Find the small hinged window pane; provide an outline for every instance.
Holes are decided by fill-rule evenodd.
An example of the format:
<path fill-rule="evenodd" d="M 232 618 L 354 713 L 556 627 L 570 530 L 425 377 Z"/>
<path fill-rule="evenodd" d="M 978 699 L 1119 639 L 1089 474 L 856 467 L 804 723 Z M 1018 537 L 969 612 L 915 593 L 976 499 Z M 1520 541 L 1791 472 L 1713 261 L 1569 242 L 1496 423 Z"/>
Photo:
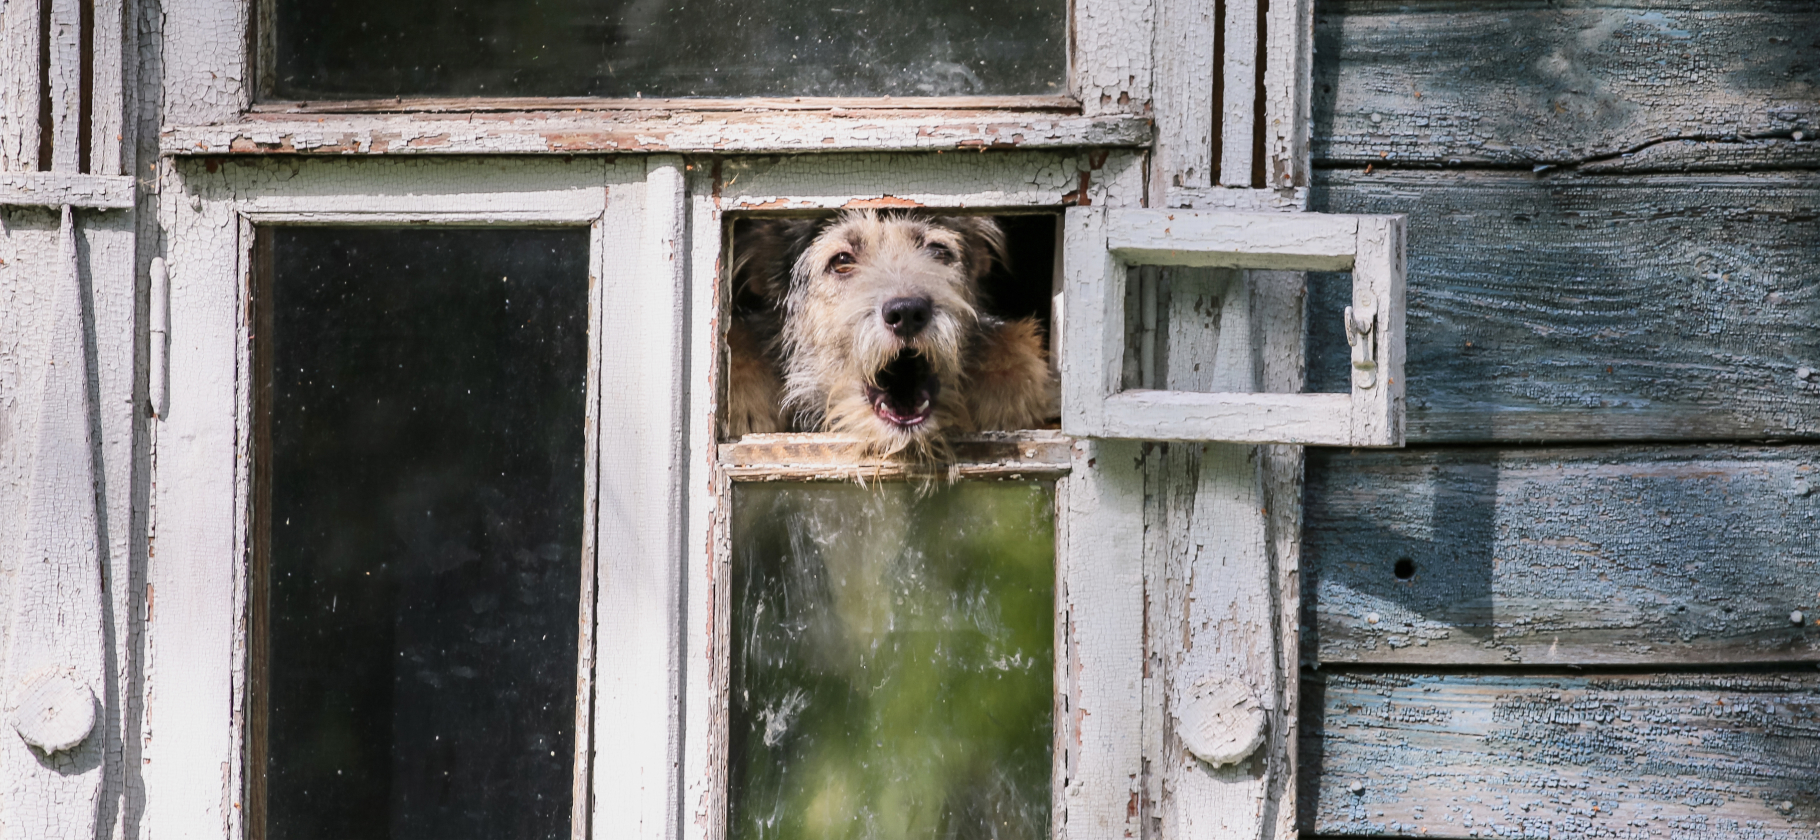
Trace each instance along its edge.
<path fill-rule="evenodd" d="M 1067 219 L 1063 318 L 1066 346 L 1062 364 L 1063 430 L 1073 435 L 1121 439 L 1184 440 L 1353 446 L 1400 446 L 1403 442 L 1404 390 L 1404 218 L 1400 216 L 1213 212 L 1180 210 L 1070 208 Z M 1135 266 L 1168 266 L 1260 270 L 1352 271 L 1352 304 L 1340 315 L 1353 350 L 1349 394 L 1203 393 L 1126 387 L 1126 323 L 1127 279 Z"/>

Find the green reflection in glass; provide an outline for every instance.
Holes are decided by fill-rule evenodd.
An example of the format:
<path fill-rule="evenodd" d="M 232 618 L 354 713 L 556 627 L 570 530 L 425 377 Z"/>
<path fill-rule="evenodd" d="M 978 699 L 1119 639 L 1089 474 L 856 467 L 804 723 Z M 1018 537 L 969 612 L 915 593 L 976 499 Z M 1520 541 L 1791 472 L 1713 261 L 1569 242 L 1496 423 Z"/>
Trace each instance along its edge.
<path fill-rule="evenodd" d="M 1052 484 L 964 483 L 925 492 L 906 484 L 739 485 L 734 496 L 730 781 L 730 836 L 739 840 L 942 838 L 1041 838 L 1049 835 L 1052 710 L 1054 544 Z"/>

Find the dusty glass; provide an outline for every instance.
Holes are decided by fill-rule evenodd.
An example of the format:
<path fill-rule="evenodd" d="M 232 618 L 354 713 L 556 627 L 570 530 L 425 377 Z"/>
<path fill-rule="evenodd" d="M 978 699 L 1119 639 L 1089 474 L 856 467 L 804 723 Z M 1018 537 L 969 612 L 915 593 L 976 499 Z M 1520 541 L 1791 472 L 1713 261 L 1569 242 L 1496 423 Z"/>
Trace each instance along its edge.
<path fill-rule="evenodd" d="M 271 231 L 270 312 L 270 596 L 263 615 L 269 627 L 266 836 L 270 838 L 567 838 L 570 822 L 584 488 L 583 469 L 589 238 L 586 230 L 282 228 Z"/>
<path fill-rule="evenodd" d="M 734 493 L 729 837 L 736 838 L 1041 838 L 1049 835 L 1053 684 L 1054 566 L 1053 486 L 1047 483 L 979 482 L 928 489 L 902 483 L 739 485 Z"/>
<path fill-rule="evenodd" d="M 428 3 L 391 0 L 277 0 L 274 5 L 272 94 L 281 100 L 325 100 L 406 97 L 627 97 L 1060 95 L 1066 93 L 1066 3 L 1061 0 L 840 0 L 822 3 L 764 0 L 468 0 Z"/>

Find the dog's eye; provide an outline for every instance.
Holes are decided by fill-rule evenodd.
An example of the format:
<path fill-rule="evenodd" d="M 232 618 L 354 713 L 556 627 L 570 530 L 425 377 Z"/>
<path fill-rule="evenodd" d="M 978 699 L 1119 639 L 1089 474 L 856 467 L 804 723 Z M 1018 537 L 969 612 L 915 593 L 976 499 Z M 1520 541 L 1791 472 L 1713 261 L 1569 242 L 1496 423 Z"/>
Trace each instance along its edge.
<path fill-rule="evenodd" d="M 957 256 L 954 250 L 949 246 L 943 243 L 937 242 L 931 242 L 925 246 L 935 259 L 943 263 L 950 264 L 956 262 Z"/>
<path fill-rule="evenodd" d="M 829 262 L 829 270 L 842 275 L 851 273 L 856 268 L 856 261 L 851 253 L 841 252 L 832 257 Z"/>

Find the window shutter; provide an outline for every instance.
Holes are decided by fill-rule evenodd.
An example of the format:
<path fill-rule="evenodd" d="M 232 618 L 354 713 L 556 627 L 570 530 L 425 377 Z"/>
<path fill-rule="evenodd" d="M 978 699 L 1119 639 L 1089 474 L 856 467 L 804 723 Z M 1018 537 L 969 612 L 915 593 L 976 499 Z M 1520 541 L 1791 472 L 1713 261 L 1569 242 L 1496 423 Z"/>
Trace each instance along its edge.
<path fill-rule="evenodd" d="M 1078 436 L 1120 439 L 1395 447 L 1404 442 L 1404 217 L 1302 213 L 1252 213 L 1186 210 L 1069 208 L 1065 243 L 1063 403 L 1063 431 Z M 1131 269 L 1140 265 L 1273 270 L 1352 271 L 1352 303 L 1341 316 L 1352 351 L 1350 394 L 1202 393 L 1126 387 L 1127 297 Z"/>

